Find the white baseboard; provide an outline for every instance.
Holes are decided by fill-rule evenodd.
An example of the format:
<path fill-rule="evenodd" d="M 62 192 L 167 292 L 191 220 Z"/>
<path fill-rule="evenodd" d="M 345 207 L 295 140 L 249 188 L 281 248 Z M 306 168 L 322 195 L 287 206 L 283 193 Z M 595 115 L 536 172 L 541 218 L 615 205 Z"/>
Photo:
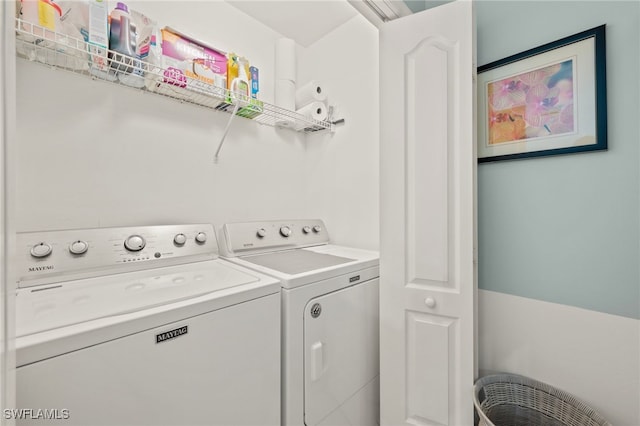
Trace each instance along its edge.
<path fill-rule="evenodd" d="M 640 320 L 490 291 L 480 290 L 478 315 L 479 367 L 481 376 L 497 372 L 507 372 L 519 374 L 550 384 L 574 395 L 594 408 L 613 424 L 621 426 L 636 426 L 640 424 Z"/>

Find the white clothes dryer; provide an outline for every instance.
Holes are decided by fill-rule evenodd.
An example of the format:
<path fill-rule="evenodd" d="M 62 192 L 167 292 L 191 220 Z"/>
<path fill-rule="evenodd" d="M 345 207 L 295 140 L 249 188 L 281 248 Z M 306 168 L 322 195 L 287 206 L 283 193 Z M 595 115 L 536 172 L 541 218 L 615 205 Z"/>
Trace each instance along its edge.
<path fill-rule="evenodd" d="M 17 337 L 16 342 L 18 424 L 109 425 L 280 425 L 280 288 L 276 279 L 218 259 L 216 239 L 212 225 L 194 225 L 111 228 L 21 233 L 17 235 L 17 267 L 20 277 L 16 300 Z"/>
<path fill-rule="evenodd" d="M 282 417 L 283 425 L 358 425 L 363 426 L 379 424 L 379 278 L 379 255 L 375 252 L 329 244 L 329 237 L 322 220 L 285 220 L 277 221 L 224 224 L 220 249 L 223 258 L 240 265 L 277 278 L 282 286 Z"/>

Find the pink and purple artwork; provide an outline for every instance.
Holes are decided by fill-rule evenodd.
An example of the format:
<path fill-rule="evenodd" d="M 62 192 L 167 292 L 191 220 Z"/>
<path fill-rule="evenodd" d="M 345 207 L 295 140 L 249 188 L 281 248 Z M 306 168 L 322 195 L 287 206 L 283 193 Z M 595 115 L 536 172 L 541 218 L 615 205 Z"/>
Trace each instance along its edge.
<path fill-rule="evenodd" d="M 573 58 L 560 63 L 540 68 L 487 84 L 488 114 L 488 144 L 490 145 L 543 137 L 555 136 L 575 132 L 574 97 L 574 71 Z"/>

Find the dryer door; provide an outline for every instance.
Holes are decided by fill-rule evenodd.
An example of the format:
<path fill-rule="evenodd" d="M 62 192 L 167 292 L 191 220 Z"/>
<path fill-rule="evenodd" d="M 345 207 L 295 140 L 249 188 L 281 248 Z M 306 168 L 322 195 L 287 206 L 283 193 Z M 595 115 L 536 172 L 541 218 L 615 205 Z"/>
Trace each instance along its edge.
<path fill-rule="evenodd" d="M 379 280 L 375 279 L 321 296 L 309 301 L 304 310 L 305 378 L 305 422 L 307 426 L 327 424 L 375 425 L 379 423 L 379 323 L 378 319 L 379 297 Z"/>

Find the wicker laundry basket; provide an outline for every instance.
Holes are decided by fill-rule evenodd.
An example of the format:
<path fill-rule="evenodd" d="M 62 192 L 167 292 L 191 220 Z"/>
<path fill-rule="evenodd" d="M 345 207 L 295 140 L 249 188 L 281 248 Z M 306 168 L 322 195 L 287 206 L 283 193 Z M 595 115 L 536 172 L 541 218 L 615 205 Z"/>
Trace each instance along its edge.
<path fill-rule="evenodd" d="M 526 377 L 512 374 L 497 374 L 484 377 L 478 380 L 474 387 L 474 403 L 479 421 L 479 426 L 605 426 L 612 425 L 593 409 L 569 394 L 544 383 L 533 380 Z"/>

